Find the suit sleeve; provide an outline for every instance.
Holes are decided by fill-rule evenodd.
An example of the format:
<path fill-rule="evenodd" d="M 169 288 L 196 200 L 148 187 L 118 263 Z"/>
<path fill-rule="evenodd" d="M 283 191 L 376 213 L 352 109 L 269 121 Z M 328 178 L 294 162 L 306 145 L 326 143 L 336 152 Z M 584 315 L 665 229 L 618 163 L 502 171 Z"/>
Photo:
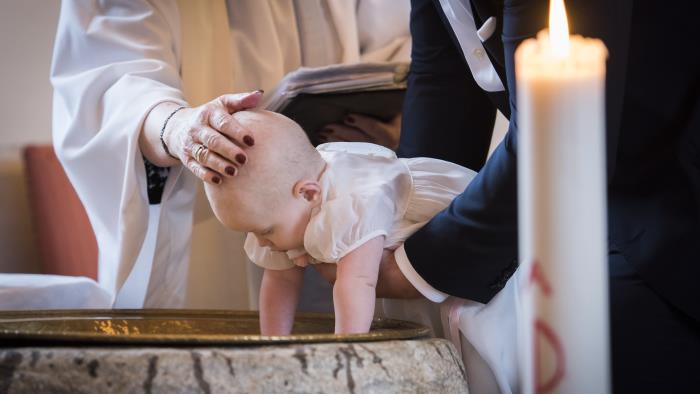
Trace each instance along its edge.
<path fill-rule="evenodd" d="M 427 282 L 436 289 L 448 294 L 486 303 L 502 288 L 517 267 L 517 182 L 516 153 L 517 137 L 515 121 L 511 121 L 508 133 L 472 182 L 451 204 L 405 242 L 405 252 L 413 268 Z M 404 113 L 406 135 L 402 135 L 402 154 L 426 143 L 424 152 L 431 153 L 433 149 L 442 149 L 449 154 L 446 159 L 477 169 L 481 167 L 475 144 L 483 144 L 491 135 L 492 122 L 487 122 L 484 114 L 494 111 L 482 102 L 489 99 L 472 80 L 465 81 L 464 74 L 471 78 L 462 56 L 448 37 L 435 4 L 427 1 L 414 1 L 411 21 L 414 61 Z M 515 94 L 512 57 L 515 46 L 537 26 L 519 26 L 518 32 L 528 31 L 509 42 L 504 36 L 505 57 L 511 103 L 512 120 L 518 115 L 512 98 Z M 420 127 L 433 131 L 432 138 L 426 137 L 428 131 L 423 131 L 424 139 L 419 139 L 411 133 L 421 134 Z M 480 114 L 472 110 L 472 103 L 478 103 Z M 444 80 L 434 73 L 451 76 Z M 450 137 L 458 133 L 463 139 Z M 438 51 L 438 40 L 444 41 Z M 436 34 L 442 28 L 441 35 Z"/>

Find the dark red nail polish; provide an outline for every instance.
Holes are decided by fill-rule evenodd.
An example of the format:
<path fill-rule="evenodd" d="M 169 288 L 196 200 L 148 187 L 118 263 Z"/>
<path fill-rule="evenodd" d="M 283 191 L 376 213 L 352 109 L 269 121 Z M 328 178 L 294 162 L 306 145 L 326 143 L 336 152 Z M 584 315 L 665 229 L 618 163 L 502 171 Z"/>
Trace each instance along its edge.
<path fill-rule="evenodd" d="M 228 175 L 233 176 L 236 174 L 236 170 L 235 168 L 231 166 L 227 166 L 225 169 L 225 171 Z"/>
<path fill-rule="evenodd" d="M 241 155 L 240 153 L 235 156 L 236 161 L 240 163 L 241 164 L 245 164 L 246 160 L 246 158 L 242 153 Z"/>
<path fill-rule="evenodd" d="M 212 179 L 213 182 L 218 185 L 219 184 L 221 183 L 221 179 L 217 176 L 214 176 Z"/>
<path fill-rule="evenodd" d="M 255 144 L 254 140 L 251 136 L 247 135 L 243 137 L 243 140 L 245 144 L 251 147 Z"/>
<path fill-rule="evenodd" d="M 352 116 L 348 115 L 347 117 L 346 115 L 346 122 L 352 124 L 356 123 L 355 122 L 355 118 Z"/>

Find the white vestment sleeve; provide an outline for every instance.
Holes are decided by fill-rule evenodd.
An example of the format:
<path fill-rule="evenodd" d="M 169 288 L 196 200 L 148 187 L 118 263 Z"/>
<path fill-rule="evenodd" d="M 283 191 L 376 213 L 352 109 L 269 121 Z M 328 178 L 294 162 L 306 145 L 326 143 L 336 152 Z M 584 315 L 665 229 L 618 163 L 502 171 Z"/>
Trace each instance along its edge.
<path fill-rule="evenodd" d="M 174 0 L 153 1 L 137 0 L 108 1 L 62 0 L 50 79 L 54 88 L 53 117 L 53 139 L 56 152 L 87 211 L 97 239 L 99 251 L 98 278 L 102 287 L 116 295 L 128 276 L 141 249 L 149 220 L 145 169 L 138 138 L 144 119 L 152 107 L 164 101 L 173 101 L 184 105 L 179 72 L 180 22 L 177 5 Z M 158 306 L 175 306 L 183 301 L 190 247 L 191 223 L 191 208 L 197 180 L 181 167 L 172 167 L 164 192 L 160 220 L 151 220 L 151 226 L 160 222 L 153 264 L 172 264 L 165 278 L 150 278 L 168 289 L 160 289 Z"/>

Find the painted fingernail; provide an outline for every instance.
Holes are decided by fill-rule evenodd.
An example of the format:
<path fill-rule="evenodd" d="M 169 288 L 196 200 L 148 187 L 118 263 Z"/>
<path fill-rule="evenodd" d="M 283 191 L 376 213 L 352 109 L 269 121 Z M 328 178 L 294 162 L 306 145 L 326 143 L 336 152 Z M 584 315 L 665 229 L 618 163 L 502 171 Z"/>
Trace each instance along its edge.
<path fill-rule="evenodd" d="M 345 120 L 347 123 L 354 124 L 355 122 L 355 118 L 353 116 L 349 115 L 347 116 L 346 116 Z"/>
<path fill-rule="evenodd" d="M 234 176 L 236 174 L 236 170 L 235 167 L 231 166 L 227 166 L 225 169 L 225 172 L 230 176 Z"/>
<path fill-rule="evenodd" d="M 246 160 L 246 158 L 242 153 L 241 155 L 240 153 L 235 156 L 236 161 L 240 163 L 241 164 L 245 164 Z"/>
<path fill-rule="evenodd" d="M 212 179 L 213 182 L 218 185 L 219 184 L 221 183 L 221 179 L 217 176 L 214 176 Z"/>
<path fill-rule="evenodd" d="M 255 144 L 254 140 L 251 136 L 247 135 L 243 137 L 243 140 L 245 144 L 251 147 Z"/>

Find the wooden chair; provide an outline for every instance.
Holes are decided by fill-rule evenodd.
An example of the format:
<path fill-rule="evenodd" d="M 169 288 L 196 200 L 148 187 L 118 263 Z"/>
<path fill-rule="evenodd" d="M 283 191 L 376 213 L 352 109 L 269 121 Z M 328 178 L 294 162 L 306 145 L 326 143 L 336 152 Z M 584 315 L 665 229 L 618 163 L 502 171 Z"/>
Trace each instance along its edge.
<path fill-rule="evenodd" d="M 32 217 L 41 264 L 42 273 L 73 276 L 84 276 L 97 280 L 97 267 L 98 251 L 96 239 L 84 208 L 55 154 L 52 146 L 48 145 L 26 146 L 23 153 Z"/>

